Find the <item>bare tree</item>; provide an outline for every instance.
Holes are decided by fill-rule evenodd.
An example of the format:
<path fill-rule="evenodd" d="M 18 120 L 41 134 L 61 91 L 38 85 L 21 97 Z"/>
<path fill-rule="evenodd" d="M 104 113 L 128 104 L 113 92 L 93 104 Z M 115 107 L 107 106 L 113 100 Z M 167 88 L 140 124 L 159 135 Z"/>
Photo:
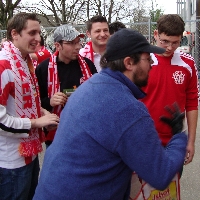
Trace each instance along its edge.
<path fill-rule="evenodd" d="M 144 6 L 149 0 L 143 1 L 145 0 L 67 0 L 69 1 L 63 0 L 40 0 L 36 0 L 32 3 L 28 2 L 28 4 L 17 6 L 22 10 L 30 12 L 35 12 L 41 14 L 48 21 L 51 26 L 57 26 L 61 24 L 69 23 L 78 24 L 82 24 L 90 18 L 95 15 L 105 15 L 109 23 L 117 20 L 127 22 L 133 21 L 131 22 L 138 21 L 135 17 L 146 15 L 147 11 L 146 13 Z M 50 15 L 54 17 L 54 24 L 50 19 Z M 16 9 L 16 3 L 14 4 Z M 1 21 L 5 21 L 3 18 Z M 18 0 L 18 5 L 20 1 Z M 8 0 L 5 2 L 9 2 Z M 5 6 L 2 7 L 5 8 Z"/>
<path fill-rule="evenodd" d="M 57 26 L 62 24 L 71 23 L 75 23 L 77 22 L 79 13 L 85 4 L 85 1 L 81 0 L 72 0 L 68 1 L 64 0 L 41 0 L 37 3 L 33 3 L 28 5 L 25 5 L 21 6 L 21 9 L 27 10 L 30 12 L 35 12 L 39 14 L 40 14 L 47 19 L 52 26 Z M 52 15 L 54 16 L 55 23 L 53 23 L 49 20 L 49 16 Z"/>
<path fill-rule="evenodd" d="M 132 10 L 134 7 L 134 3 L 136 0 L 132 1 L 134 0 L 87 0 L 86 11 L 87 16 L 86 17 L 87 20 L 93 16 L 96 15 L 102 15 L 106 16 L 109 23 L 113 22 L 111 21 L 121 20 L 128 21 L 132 14 Z"/>
<path fill-rule="evenodd" d="M 152 22 L 156 22 L 161 15 L 163 15 L 164 11 L 160 8 L 158 8 L 158 5 L 156 1 L 155 0 L 151 0 L 151 9 L 150 7 L 149 12 L 151 19 Z"/>
<path fill-rule="evenodd" d="M 13 17 L 14 10 L 15 10 L 21 1 L 22 0 L 11 1 L 13 0 L 5 0 L 7 1 L 0 0 L 0 21 L 1 29 L 6 29 L 8 20 Z"/>
<path fill-rule="evenodd" d="M 136 0 L 135 4 L 135 8 L 133 9 L 132 10 L 132 18 L 130 22 L 131 22 L 131 24 L 130 28 L 134 29 L 138 31 L 144 35 L 145 36 L 149 35 L 148 34 L 148 29 L 149 25 L 148 22 L 150 18 L 150 16 L 149 16 L 147 7 L 143 6 L 145 5 L 145 0 Z"/>
<path fill-rule="evenodd" d="M 57 25 L 68 23 L 82 24 L 93 16 L 96 15 L 102 15 L 106 16 L 109 23 L 113 21 L 119 20 L 128 21 L 132 20 L 134 15 L 133 11 L 140 9 L 141 6 L 138 6 L 138 4 L 145 5 L 149 0 L 144 1 L 134 0 L 67 0 L 69 1 L 63 0 L 39 0 L 39 3 L 30 5 L 28 6 L 28 10 L 31 11 L 38 12 L 48 19 L 47 12 L 52 14 L 54 16 L 56 24 Z"/>

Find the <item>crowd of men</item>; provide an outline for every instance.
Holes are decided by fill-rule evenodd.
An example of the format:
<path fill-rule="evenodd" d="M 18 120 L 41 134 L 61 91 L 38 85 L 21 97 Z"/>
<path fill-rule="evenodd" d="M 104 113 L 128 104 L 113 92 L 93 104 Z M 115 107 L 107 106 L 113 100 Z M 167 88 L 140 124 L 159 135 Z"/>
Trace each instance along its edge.
<path fill-rule="evenodd" d="M 130 191 L 136 186 L 130 184 L 133 171 L 137 173 L 140 178 L 158 190 L 164 190 L 170 183 L 177 173 L 181 176 L 184 164 L 191 163 L 195 152 L 195 138 L 196 134 L 199 98 L 197 69 L 193 57 L 178 50 L 184 30 L 185 23 L 180 16 L 174 14 L 164 15 L 159 18 L 154 35 L 156 46 L 150 44 L 142 34 L 134 30 L 127 28 L 122 22 L 114 22 L 109 24 L 104 16 L 94 16 L 86 22 L 87 31 L 83 34 L 77 31 L 73 26 L 68 24 L 59 26 L 55 29 L 53 36 L 55 52 L 50 52 L 46 49 L 41 32 L 40 22 L 34 13 L 18 13 L 8 23 L 6 40 L 1 44 L 0 59 L 0 194 L 1 200 L 30 200 L 80 199 L 85 200 L 92 199 L 117 200 L 129 199 Z M 43 151 L 42 142 L 46 142 L 46 150 L 41 173 L 37 154 Z M 86 36 L 91 39 L 82 48 L 81 41 Z"/>

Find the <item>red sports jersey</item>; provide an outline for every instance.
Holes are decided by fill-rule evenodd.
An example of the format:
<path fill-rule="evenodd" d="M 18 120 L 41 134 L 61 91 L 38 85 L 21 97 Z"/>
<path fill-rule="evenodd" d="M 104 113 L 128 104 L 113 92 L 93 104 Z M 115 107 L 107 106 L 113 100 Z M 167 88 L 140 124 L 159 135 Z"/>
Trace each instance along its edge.
<path fill-rule="evenodd" d="M 46 46 L 44 46 L 38 51 L 34 53 L 37 55 L 38 61 L 37 59 L 37 64 L 36 65 L 40 64 L 40 63 L 51 56 L 51 54 L 49 50 L 44 47 Z"/>
<path fill-rule="evenodd" d="M 159 119 L 163 115 L 169 115 L 165 109 L 165 106 L 171 105 L 175 102 L 177 102 L 182 112 L 187 111 L 198 110 L 198 100 L 199 96 L 198 91 L 198 73 L 193 57 L 190 55 L 176 50 L 172 56 L 168 57 L 164 57 L 152 54 L 152 58 L 154 62 L 152 69 L 149 74 L 149 78 L 147 86 L 142 89 L 147 94 L 145 98 L 141 100 L 147 107 L 153 119 L 160 138 L 161 138 L 163 145 L 166 145 L 172 137 L 172 132 L 171 128 L 166 124 Z"/>

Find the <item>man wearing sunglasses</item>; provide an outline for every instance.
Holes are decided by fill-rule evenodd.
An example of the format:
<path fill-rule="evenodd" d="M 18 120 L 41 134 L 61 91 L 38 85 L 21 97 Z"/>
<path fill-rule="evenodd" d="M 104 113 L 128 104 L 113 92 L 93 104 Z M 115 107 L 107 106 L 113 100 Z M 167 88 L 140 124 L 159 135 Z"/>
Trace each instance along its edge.
<path fill-rule="evenodd" d="M 148 85 L 144 88 L 143 88 L 147 95 L 142 101 L 146 104 L 151 115 L 154 120 L 158 133 L 163 145 L 166 146 L 172 136 L 172 129 L 168 125 L 163 123 L 160 119 L 161 114 L 166 111 L 164 106 L 177 102 L 180 107 L 181 111 L 186 113 L 187 122 L 188 130 L 188 136 L 189 134 L 187 149 L 185 160 L 185 165 L 191 162 L 193 158 L 195 151 L 195 139 L 197 123 L 198 111 L 198 83 L 197 70 L 194 59 L 191 55 L 181 52 L 177 49 L 180 45 L 184 30 L 185 23 L 180 16 L 175 14 L 169 14 L 161 16 L 157 23 L 157 29 L 154 33 L 154 37 L 156 41 L 157 46 L 160 47 L 165 48 L 165 53 L 161 54 L 152 54 L 152 58 L 154 62 L 152 65 L 152 70 L 150 71 Z"/>

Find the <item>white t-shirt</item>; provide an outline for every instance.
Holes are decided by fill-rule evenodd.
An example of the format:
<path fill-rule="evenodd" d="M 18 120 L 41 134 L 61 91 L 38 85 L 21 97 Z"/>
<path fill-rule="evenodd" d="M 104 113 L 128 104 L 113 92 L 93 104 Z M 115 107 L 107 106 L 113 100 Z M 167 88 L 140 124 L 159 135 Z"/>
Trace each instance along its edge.
<path fill-rule="evenodd" d="M 97 72 L 100 72 L 101 70 L 100 62 L 101 56 L 99 53 L 93 53 L 94 55 L 94 64 L 97 70 Z"/>
<path fill-rule="evenodd" d="M 98 53 L 93 52 L 94 60 L 94 64 L 97 70 L 97 72 L 100 72 L 101 70 L 100 63 L 101 55 Z M 81 48 L 83 49 L 80 49 L 79 53 L 80 55 L 89 59 L 92 60 L 91 58 L 91 54 L 89 53 L 88 49 L 86 50 L 85 48 Z"/>

